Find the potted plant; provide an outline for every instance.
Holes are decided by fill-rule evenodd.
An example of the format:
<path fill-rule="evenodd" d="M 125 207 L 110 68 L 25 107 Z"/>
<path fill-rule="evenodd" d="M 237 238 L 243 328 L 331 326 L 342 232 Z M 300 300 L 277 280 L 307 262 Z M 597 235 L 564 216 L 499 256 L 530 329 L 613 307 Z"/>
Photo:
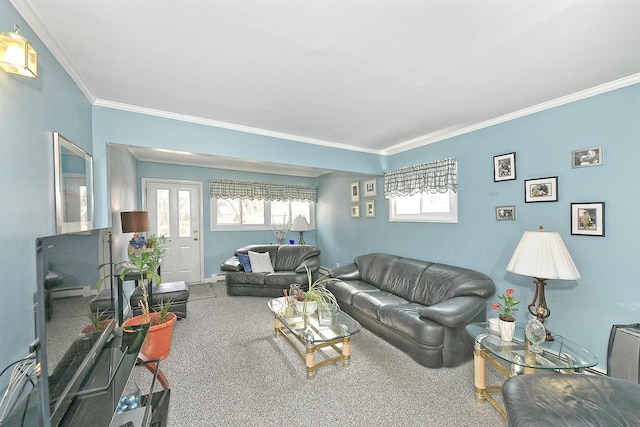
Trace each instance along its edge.
<path fill-rule="evenodd" d="M 97 307 L 95 313 L 89 309 L 85 314 L 90 323 L 81 330 L 81 333 L 85 334 L 89 333 L 103 330 L 111 321 L 111 319 L 103 319 L 104 315 L 107 310 L 100 312 Z"/>
<path fill-rule="evenodd" d="M 501 337 L 504 341 L 511 341 L 513 337 L 515 329 L 515 320 L 512 314 L 519 310 L 514 306 L 520 303 L 513 297 L 514 291 L 513 289 L 507 289 L 504 294 L 498 296 L 499 302 L 492 304 L 493 309 L 499 310 L 499 325 Z"/>
<path fill-rule="evenodd" d="M 157 312 L 151 312 L 148 299 L 148 286 L 161 282 L 161 276 L 157 273 L 158 267 L 165 252 L 164 246 L 169 240 L 164 236 L 157 237 L 153 235 L 146 239 L 136 233 L 129 242 L 134 251 L 129 251 L 130 260 L 116 263 L 115 267 L 123 267 L 119 277 L 124 280 L 125 276 L 134 269 L 140 272 L 140 285 L 142 289 L 143 297 L 139 303 L 142 314 L 131 318 L 123 322 L 122 328 L 126 331 L 143 324 L 149 324 L 149 330 L 140 352 L 150 359 L 164 359 L 169 353 L 173 327 L 177 318 L 175 314 L 169 311 L 171 301 L 161 303 Z M 101 284 L 105 277 L 98 283 Z"/>
<path fill-rule="evenodd" d="M 313 282 L 312 274 L 308 267 L 305 265 L 309 287 L 307 291 L 300 290 L 296 291 L 294 295 L 291 296 L 292 304 L 297 311 L 303 314 L 309 314 L 313 313 L 318 309 L 335 310 L 339 306 L 335 297 L 324 285 L 329 281 L 334 279 L 324 276 Z"/>

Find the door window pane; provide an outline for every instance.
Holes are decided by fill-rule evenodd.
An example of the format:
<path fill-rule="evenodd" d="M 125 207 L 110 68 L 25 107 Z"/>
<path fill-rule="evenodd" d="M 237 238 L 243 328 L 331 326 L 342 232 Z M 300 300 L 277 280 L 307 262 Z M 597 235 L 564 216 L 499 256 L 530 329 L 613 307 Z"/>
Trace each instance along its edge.
<path fill-rule="evenodd" d="M 170 220 L 169 197 L 169 189 L 157 189 L 156 192 L 157 216 L 157 221 L 158 235 L 161 236 L 170 237 Z"/>
<path fill-rule="evenodd" d="M 179 237 L 191 237 L 191 220 L 190 197 L 190 191 L 186 190 L 178 190 L 178 201 Z"/>

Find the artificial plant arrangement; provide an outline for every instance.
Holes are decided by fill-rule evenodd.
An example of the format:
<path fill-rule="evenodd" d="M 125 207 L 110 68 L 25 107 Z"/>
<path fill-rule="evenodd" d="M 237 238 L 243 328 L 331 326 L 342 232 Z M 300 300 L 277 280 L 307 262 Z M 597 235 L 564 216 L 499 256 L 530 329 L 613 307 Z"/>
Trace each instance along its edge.
<path fill-rule="evenodd" d="M 507 289 L 504 294 L 498 296 L 499 302 L 493 304 L 492 308 L 499 311 L 499 318 L 504 321 L 512 322 L 516 319 L 511 315 L 519 309 L 514 307 L 514 306 L 520 303 L 513 297 L 514 291 L 513 289 Z"/>

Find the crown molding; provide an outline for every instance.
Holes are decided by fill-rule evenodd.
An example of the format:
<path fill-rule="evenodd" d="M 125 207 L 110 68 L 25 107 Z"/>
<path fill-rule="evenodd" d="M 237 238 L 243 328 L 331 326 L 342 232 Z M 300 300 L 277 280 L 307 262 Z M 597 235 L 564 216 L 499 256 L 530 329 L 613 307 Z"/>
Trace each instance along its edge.
<path fill-rule="evenodd" d="M 552 100 L 489 120 L 468 126 L 440 133 L 430 134 L 415 138 L 393 146 L 379 154 L 390 155 L 396 154 L 430 144 L 438 142 L 475 131 L 503 123 L 543 111 L 578 101 L 635 84 L 640 83 L 640 73 L 633 75 L 587 89 L 582 91 Z"/>

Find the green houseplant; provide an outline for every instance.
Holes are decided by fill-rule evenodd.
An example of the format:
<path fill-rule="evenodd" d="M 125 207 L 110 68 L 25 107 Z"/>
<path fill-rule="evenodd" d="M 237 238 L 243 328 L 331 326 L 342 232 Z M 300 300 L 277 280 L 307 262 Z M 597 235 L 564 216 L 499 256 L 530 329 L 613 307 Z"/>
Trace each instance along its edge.
<path fill-rule="evenodd" d="M 326 287 L 326 283 L 334 279 L 327 276 L 323 276 L 314 281 L 311 272 L 305 264 L 308 283 L 308 291 L 298 290 L 291 296 L 294 307 L 301 313 L 308 314 L 315 312 L 317 308 L 324 309 L 333 310 L 337 309 L 338 305 L 336 298 Z"/>

